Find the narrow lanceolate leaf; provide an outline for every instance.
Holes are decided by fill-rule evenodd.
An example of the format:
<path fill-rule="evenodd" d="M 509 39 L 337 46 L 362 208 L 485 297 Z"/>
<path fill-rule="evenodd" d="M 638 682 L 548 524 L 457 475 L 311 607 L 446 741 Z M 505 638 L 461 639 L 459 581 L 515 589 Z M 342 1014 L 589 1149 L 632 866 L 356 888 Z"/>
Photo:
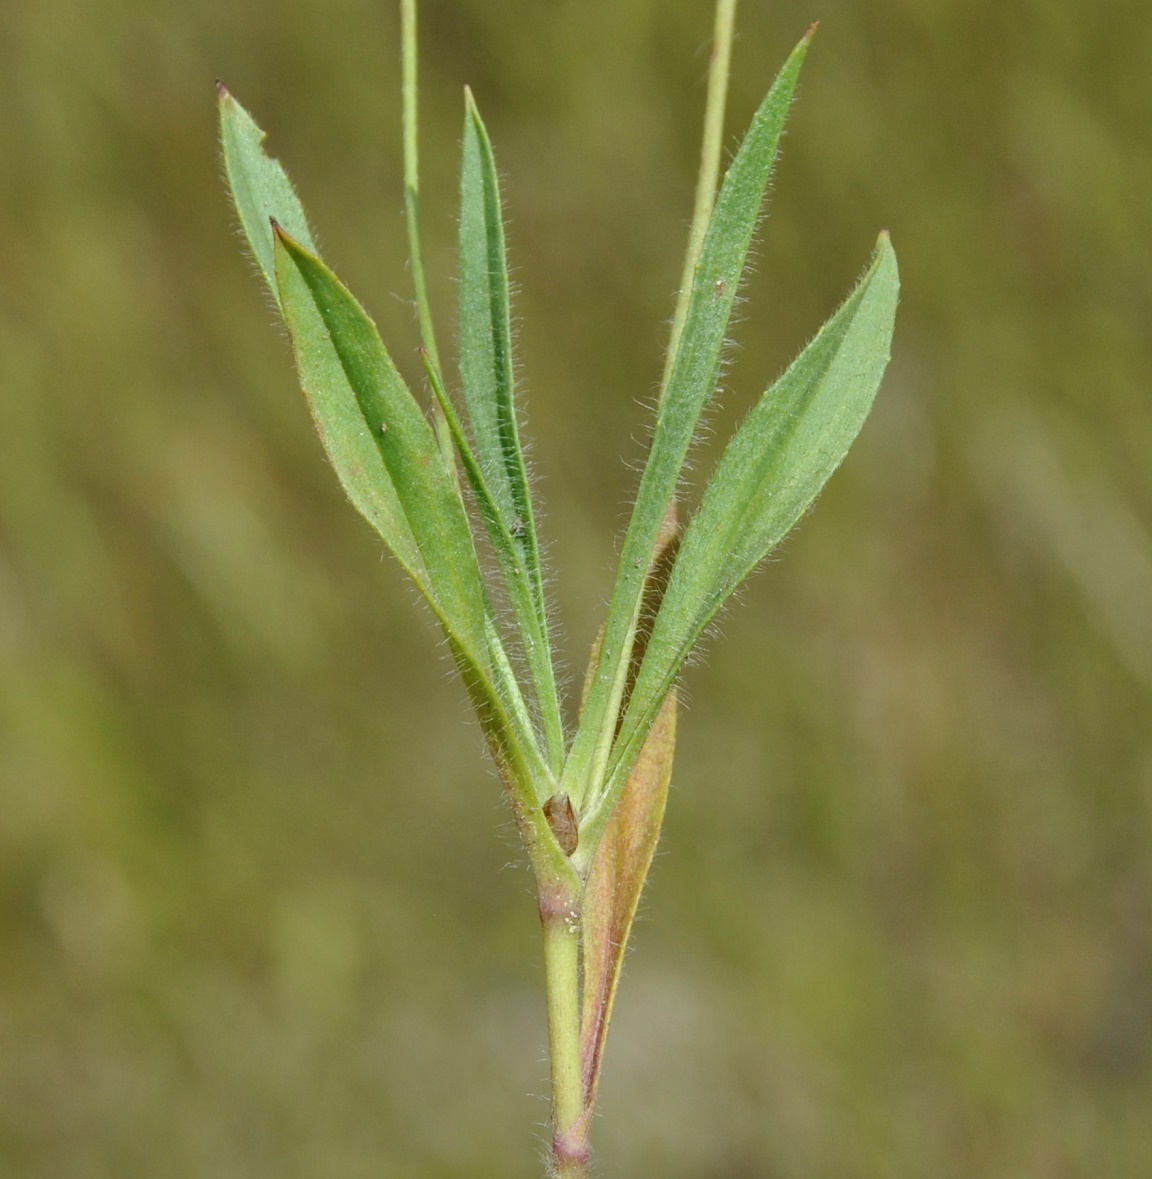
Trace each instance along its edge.
<path fill-rule="evenodd" d="M 517 421 L 511 338 L 509 282 L 498 179 L 489 138 L 470 92 L 466 91 L 466 112 L 463 139 L 459 241 L 460 366 L 466 407 L 479 465 L 500 518 L 500 532 L 513 540 L 517 570 L 502 569 L 506 580 L 526 583 L 527 598 L 510 584 L 509 595 L 523 641 L 554 763 L 563 756 L 563 736 L 547 631 L 547 615 L 537 533 Z"/>
<path fill-rule="evenodd" d="M 347 496 L 420 585 L 427 580 L 418 548 L 376 445 L 364 427 L 358 404 L 318 312 L 302 304 L 297 311 L 296 336 L 306 342 L 310 361 L 303 389 L 320 439 Z M 221 84 L 218 88 L 221 135 L 227 179 L 244 234 L 278 307 L 282 303 L 275 275 L 275 239 L 271 224 L 273 219 L 307 250 L 315 252 L 303 209 L 282 166 L 262 149 L 266 135 Z"/>
<path fill-rule="evenodd" d="M 432 427 L 395 368 L 370 318 L 336 276 L 314 255 L 277 226 L 275 263 L 278 289 L 301 376 L 309 386 L 331 381 L 336 365 L 354 394 L 359 418 L 347 426 L 370 439 L 382 462 L 417 546 L 426 576 L 420 584 L 448 631 L 481 667 L 487 667 L 483 584 L 465 512 L 439 451 Z"/>
<path fill-rule="evenodd" d="M 455 408 L 444 388 L 434 361 L 424 352 L 426 373 L 454 445 L 494 551 L 513 609 L 524 625 L 523 643 L 534 682 L 551 687 L 551 696 L 537 689 L 537 697 L 552 701 L 551 725 L 544 706 L 546 738 L 553 771 L 558 771 L 563 755 L 563 733 L 552 670 L 551 650 L 546 631 L 537 625 L 531 581 L 518 541 L 510 532 L 472 445 Z"/>
<path fill-rule="evenodd" d="M 611 749 L 650 559 L 668 506 L 673 497 L 699 418 L 717 385 L 728 323 L 799 74 L 811 35 L 811 30 L 789 57 L 753 119 L 749 130 L 722 182 L 696 269 L 687 314 L 658 413 L 652 444 L 623 548 L 597 669 L 588 698 L 585 720 L 575 741 L 564 783 L 567 794 L 582 801 L 587 790 L 598 791 Z"/>
<path fill-rule="evenodd" d="M 451 473 L 444 462 L 433 429 L 396 370 L 369 317 L 343 285 L 321 261 L 276 226 L 276 278 L 302 382 L 307 389 L 333 381 L 337 365 L 355 396 L 360 420 L 344 424 L 369 439 L 378 454 L 417 547 L 420 565 L 413 578 L 440 619 L 519 814 L 531 810 L 538 801 L 532 791 L 541 785 L 540 767 L 530 723 L 490 614 L 468 522 Z"/>
<path fill-rule="evenodd" d="M 695 514 L 689 524 L 652 632 L 614 755 L 613 773 L 603 804 L 610 808 L 612 790 L 620 790 L 646 731 L 691 649 L 733 591 L 791 529 L 842 461 L 867 416 L 888 361 L 899 288 L 896 256 L 885 233 L 880 239 L 872 263 L 853 292 L 777 382 L 770 387 L 731 440 Z"/>
<path fill-rule="evenodd" d="M 502 513 L 532 565 L 538 566 L 527 476 L 519 438 L 514 399 L 514 375 L 511 351 L 510 300 L 500 195 L 490 142 L 470 92 L 466 92 L 466 115 L 464 123 L 459 236 L 460 364 L 466 406 L 478 456 Z"/>
<path fill-rule="evenodd" d="M 541 816 L 539 803 L 552 792 L 517 684 L 487 606 L 461 500 L 426 420 L 394 369 L 369 318 L 317 258 L 303 211 L 282 166 L 263 151 L 264 134 L 222 85 L 219 89 L 221 132 L 228 181 L 244 233 L 289 328 L 301 382 L 324 448 L 348 497 L 393 552 L 436 612 L 476 709 L 537 867 L 561 879 L 573 871 Z"/>

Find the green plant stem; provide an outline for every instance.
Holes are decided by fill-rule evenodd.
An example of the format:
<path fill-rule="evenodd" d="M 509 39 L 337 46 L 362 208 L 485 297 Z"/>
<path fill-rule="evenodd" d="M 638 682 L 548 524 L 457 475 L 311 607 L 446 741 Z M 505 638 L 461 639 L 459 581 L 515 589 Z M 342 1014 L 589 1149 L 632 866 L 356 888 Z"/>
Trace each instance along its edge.
<path fill-rule="evenodd" d="M 580 903 L 568 888 L 542 886 L 540 892 L 540 912 L 543 935 L 552 1099 L 552 1163 L 555 1179 L 587 1179 L 589 1160 L 588 1130 L 590 1111 L 586 1111 L 581 1062 L 580 1027 Z"/>
<path fill-rule="evenodd" d="M 409 243 L 409 256 L 422 344 L 436 373 L 443 374 L 436 342 L 423 260 L 420 205 L 418 135 L 417 32 L 416 0 L 401 0 L 402 114 L 406 229 Z M 438 406 L 433 411 L 440 448 L 451 468 L 455 472 L 453 445 L 448 427 Z"/>
<path fill-rule="evenodd" d="M 718 184 L 737 0 L 717 0 L 712 47 L 709 68 L 702 147 L 693 214 L 680 286 L 664 368 L 662 390 L 667 386 L 676 352 L 684 325 L 692 289 L 692 281 L 711 215 Z"/>
<path fill-rule="evenodd" d="M 587 1179 L 590 1158 L 589 1135 L 594 1095 L 584 1091 L 580 1036 L 580 907 L 574 904 L 567 911 L 541 886 L 541 918 L 543 927 L 552 1089 L 552 1162 L 554 1179 Z M 717 0 L 712 51 L 710 60 L 701 157 L 693 215 L 661 389 L 666 388 L 686 317 L 696 268 L 714 204 L 719 176 L 735 17 L 736 0 Z"/>

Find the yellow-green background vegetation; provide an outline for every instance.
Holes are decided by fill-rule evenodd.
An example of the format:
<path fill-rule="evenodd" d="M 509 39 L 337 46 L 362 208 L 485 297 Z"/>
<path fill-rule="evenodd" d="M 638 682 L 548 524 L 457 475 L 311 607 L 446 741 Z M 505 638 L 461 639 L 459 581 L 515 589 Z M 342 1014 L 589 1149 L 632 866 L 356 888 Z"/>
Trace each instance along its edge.
<path fill-rule="evenodd" d="M 603 1175 L 639 1179 L 1093 1179 L 1152 1175 L 1152 88 L 1152 9 L 1145 2 L 744 0 L 736 49 L 729 144 L 809 20 L 822 19 L 788 135 L 724 398 L 696 467 L 843 295 L 886 226 L 901 256 L 904 288 L 893 361 L 871 422 L 814 513 L 757 577 L 691 672 L 669 820 L 621 993 L 596 1132 Z M 399 163 L 398 15 L 388 0 L 9 1 L 0 8 L 0 1172 L 23 1179 L 336 1179 L 536 1176 L 547 1103 L 538 935 L 529 882 L 478 734 L 431 623 L 327 470 L 219 178 L 212 81 L 220 75 L 271 133 L 336 268 L 372 309 L 403 370 L 417 378 Z M 711 14 L 707 0 L 426 0 L 422 32 L 426 214 L 434 300 L 452 324 L 455 174 L 466 81 L 486 114 L 505 181 L 524 397 L 567 663 L 577 673 L 603 607 L 659 368 L 691 201 Z"/>

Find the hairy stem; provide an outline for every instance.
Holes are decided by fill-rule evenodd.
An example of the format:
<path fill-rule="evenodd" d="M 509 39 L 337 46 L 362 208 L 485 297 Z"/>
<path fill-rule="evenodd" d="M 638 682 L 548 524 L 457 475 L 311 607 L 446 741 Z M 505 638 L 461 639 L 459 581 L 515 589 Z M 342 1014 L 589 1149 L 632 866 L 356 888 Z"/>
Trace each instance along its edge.
<path fill-rule="evenodd" d="M 589 1159 L 588 1135 L 590 1111 L 586 1109 L 581 1062 L 580 1027 L 580 904 L 569 889 L 562 887 L 542 888 L 540 894 L 540 914 L 543 934 L 552 1097 L 552 1166 L 555 1179 L 587 1179 Z"/>
<path fill-rule="evenodd" d="M 589 1135 L 599 1068 L 593 1069 L 588 1087 L 584 1085 L 580 1033 L 581 908 L 567 892 L 546 890 L 541 881 L 541 919 L 543 924 L 553 1107 L 552 1167 L 554 1179 L 588 1179 L 590 1155 Z M 692 221 L 663 379 L 666 387 L 687 313 L 694 274 L 713 209 L 719 176 L 736 6 L 736 0 L 717 0 L 712 52 L 710 60 L 701 157 Z M 666 525 L 675 531 L 675 506 L 673 502 Z"/>
<path fill-rule="evenodd" d="M 541 889 L 541 918 L 543 927 L 552 1087 L 552 1179 L 588 1179 L 590 1156 L 589 1134 L 595 1096 L 595 1075 L 587 1090 L 584 1084 L 580 1034 L 581 952 L 580 906 L 566 891 Z M 713 209 L 719 179 L 735 17 L 736 0 L 717 0 L 707 91 L 702 147 L 692 221 L 661 387 L 667 386 L 687 313 L 696 268 Z M 669 527 L 675 528 L 675 502 L 669 513 Z"/>

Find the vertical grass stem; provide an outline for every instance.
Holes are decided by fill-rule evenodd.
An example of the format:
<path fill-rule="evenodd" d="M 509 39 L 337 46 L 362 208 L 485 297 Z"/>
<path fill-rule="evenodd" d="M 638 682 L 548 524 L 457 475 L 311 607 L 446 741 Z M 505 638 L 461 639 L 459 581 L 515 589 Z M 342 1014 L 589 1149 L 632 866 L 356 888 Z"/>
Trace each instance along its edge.
<path fill-rule="evenodd" d="M 415 0 L 401 0 L 402 115 L 405 205 L 405 216 L 409 248 L 410 266 L 414 289 L 422 344 L 436 373 L 443 375 L 434 329 L 423 260 L 420 207 L 418 131 L 417 18 Z M 432 409 L 440 448 L 452 471 L 456 471 L 452 438 L 442 412 L 438 405 Z"/>
<path fill-rule="evenodd" d="M 717 0 L 708 78 L 703 136 L 693 215 L 662 380 L 662 394 L 671 375 L 672 365 L 686 318 L 694 274 L 710 219 L 718 185 L 737 0 Z"/>

